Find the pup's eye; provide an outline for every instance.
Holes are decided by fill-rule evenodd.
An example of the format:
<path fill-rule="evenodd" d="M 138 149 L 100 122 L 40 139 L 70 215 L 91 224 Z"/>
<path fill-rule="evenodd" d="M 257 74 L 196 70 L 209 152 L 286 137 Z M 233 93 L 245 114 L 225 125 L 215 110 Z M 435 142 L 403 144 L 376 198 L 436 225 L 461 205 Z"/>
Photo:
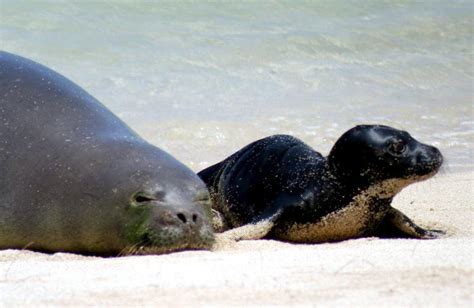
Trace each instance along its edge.
<path fill-rule="evenodd" d="M 402 154 L 406 151 L 407 148 L 406 144 L 402 141 L 400 140 L 399 140 L 392 142 L 388 147 L 388 152 L 393 155 L 398 156 Z"/>

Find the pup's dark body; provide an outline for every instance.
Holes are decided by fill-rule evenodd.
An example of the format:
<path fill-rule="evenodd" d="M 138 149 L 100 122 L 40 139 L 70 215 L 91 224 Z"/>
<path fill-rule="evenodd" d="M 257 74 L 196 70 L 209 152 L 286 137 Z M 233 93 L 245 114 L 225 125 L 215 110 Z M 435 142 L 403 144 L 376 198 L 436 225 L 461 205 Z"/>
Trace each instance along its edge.
<path fill-rule="evenodd" d="M 433 237 L 435 233 L 422 229 L 414 224 L 405 216 L 390 206 L 393 197 L 405 186 L 433 175 L 442 163 L 442 156 L 437 149 L 417 142 L 408 133 L 384 126 L 364 126 L 355 127 L 340 138 L 327 159 L 298 139 L 288 135 L 276 135 L 262 139 L 248 145 L 225 160 L 198 173 L 210 190 L 215 216 L 215 228 L 219 231 L 233 230 L 227 232 L 233 239 L 259 238 L 264 236 L 298 242 L 310 242 L 331 241 L 389 232 L 424 238 Z M 404 153 L 389 153 L 394 149 L 398 151 L 404 146 Z M 398 224 L 407 224 L 406 228 Z"/>

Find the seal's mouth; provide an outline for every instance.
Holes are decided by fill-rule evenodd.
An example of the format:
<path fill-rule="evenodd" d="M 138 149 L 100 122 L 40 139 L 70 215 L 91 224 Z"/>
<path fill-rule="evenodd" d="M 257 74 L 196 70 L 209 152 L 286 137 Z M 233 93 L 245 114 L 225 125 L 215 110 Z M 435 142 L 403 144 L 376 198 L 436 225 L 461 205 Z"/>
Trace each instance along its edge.
<path fill-rule="evenodd" d="M 425 178 L 429 178 L 433 176 L 438 172 L 441 167 L 443 162 L 443 158 L 440 156 L 439 158 L 435 158 L 431 160 L 416 164 L 416 165 L 412 170 L 412 175 L 416 177 Z"/>
<path fill-rule="evenodd" d="M 119 255 L 140 255 L 161 254 L 178 251 L 187 250 L 209 250 L 212 246 L 214 242 L 214 234 L 212 229 L 209 225 L 204 225 L 197 230 L 188 229 L 171 226 L 160 228 L 160 230 L 145 229 L 139 237 L 139 240 L 136 244 L 126 247 Z"/>
<path fill-rule="evenodd" d="M 419 176 L 432 175 L 436 174 L 442 165 L 444 160 L 442 155 L 440 151 L 436 148 L 428 145 L 423 145 L 414 155 L 413 161 L 414 167 L 413 173 Z"/>

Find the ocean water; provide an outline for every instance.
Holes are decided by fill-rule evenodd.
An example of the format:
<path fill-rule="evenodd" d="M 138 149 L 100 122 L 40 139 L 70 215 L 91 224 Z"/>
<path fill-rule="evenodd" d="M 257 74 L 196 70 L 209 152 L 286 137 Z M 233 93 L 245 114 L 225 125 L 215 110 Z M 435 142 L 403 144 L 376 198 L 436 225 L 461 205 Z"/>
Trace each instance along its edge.
<path fill-rule="evenodd" d="M 473 111 L 473 48 L 474 10 L 472 1 L 227 1 L 30 1 L 0 0 L 0 48 L 33 59 L 54 69 L 77 83 L 102 102 L 148 141 L 164 149 L 197 171 L 224 158 L 251 141 L 276 133 L 283 133 L 295 135 L 326 155 L 336 139 L 346 130 L 360 123 L 380 123 L 407 130 L 418 140 L 438 146 L 447 158 L 447 169 L 454 172 L 473 169 L 474 122 Z"/>

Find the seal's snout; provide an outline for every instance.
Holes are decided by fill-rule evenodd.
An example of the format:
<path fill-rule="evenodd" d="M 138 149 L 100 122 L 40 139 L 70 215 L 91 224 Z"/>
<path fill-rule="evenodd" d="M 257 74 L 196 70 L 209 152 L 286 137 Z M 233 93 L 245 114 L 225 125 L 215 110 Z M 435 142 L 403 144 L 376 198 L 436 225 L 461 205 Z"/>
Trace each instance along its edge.
<path fill-rule="evenodd" d="M 200 228 L 205 222 L 200 207 L 191 202 L 173 198 L 173 193 L 169 194 L 164 191 L 156 191 L 152 192 L 141 192 L 135 193 L 132 197 L 132 206 L 139 207 L 150 207 L 154 213 L 154 219 L 158 224 L 162 224 L 166 226 L 174 226 L 180 228 L 186 228 L 187 231 L 193 231 L 192 228 Z"/>
<path fill-rule="evenodd" d="M 203 209 L 192 203 L 185 203 L 178 204 L 170 202 L 154 200 L 149 200 L 142 196 L 135 199 L 135 203 L 140 200 L 141 204 L 136 204 L 132 208 L 137 211 L 139 219 L 138 223 L 132 225 L 129 231 L 132 246 L 126 254 L 157 254 L 172 251 L 187 249 L 209 249 L 212 245 L 214 241 L 214 236 L 212 228 Z"/>
<path fill-rule="evenodd" d="M 436 147 L 427 145 L 420 145 L 419 149 L 417 149 L 415 157 L 416 159 L 415 165 L 419 167 L 418 168 L 420 173 L 429 173 L 438 171 L 441 166 L 443 162 L 443 157 L 440 151 Z"/>
<path fill-rule="evenodd" d="M 213 240 L 213 231 L 205 215 L 200 209 L 190 205 L 188 206 L 184 205 L 180 206 L 169 204 L 168 205 L 160 204 L 153 207 L 152 218 L 148 229 L 155 233 L 165 233 L 169 234 L 169 238 L 173 241 L 173 245 L 185 246 L 189 248 L 204 248 L 211 244 Z M 197 243 L 196 247 L 192 246 Z"/>
<path fill-rule="evenodd" d="M 139 192 L 132 197 L 132 206 L 139 208 L 144 208 L 148 207 L 153 213 L 153 218 L 154 222 L 157 226 L 174 227 L 180 228 L 189 232 L 193 232 L 193 229 L 202 227 L 205 221 L 199 207 L 197 207 L 193 204 L 177 204 L 167 201 L 164 193 L 152 193 L 154 194 Z"/>

